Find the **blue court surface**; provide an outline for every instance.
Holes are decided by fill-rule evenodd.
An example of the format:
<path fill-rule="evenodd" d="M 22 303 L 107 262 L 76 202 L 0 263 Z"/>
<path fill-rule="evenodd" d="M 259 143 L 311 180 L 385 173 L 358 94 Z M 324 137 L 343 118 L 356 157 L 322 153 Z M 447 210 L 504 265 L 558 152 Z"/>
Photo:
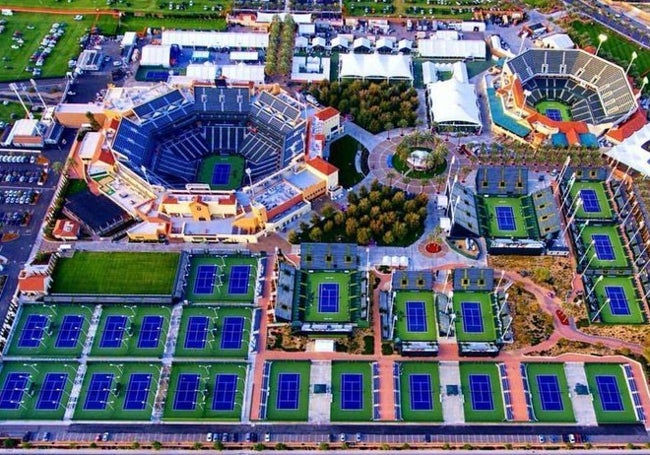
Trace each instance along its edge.
<path fill-rule="evenodd" d="M 592 234 L 592 239 L 594 242 L 594 247 L 598 260 L 615 260 L 615 255 L 609 235 L 603 234 Z"/>
<path fill-rule="evenodd" d="M 194 294 L 209 294 L 213 293 L 213 291 L 216 275 L 217 267 L 214 265 L 198 265 L 194 285 Z"/>
<path fill-rule="evenodd" d="M 130 376 L 126 390 L 126 394 L 123 406 L 123 410 L 143 410 L 146 406 L 151 384 L 152 374 L 144 373 L 135 373 Z"/>
<path fill-rule="evenodd" d="M 609 412 L 614 412 L 623 411 L 624 409 L 623 403 L 621 397 L 621 393 L 619 389 L 616 377 L 608 375 L 596 375 L 595 380 L 602 405 L 604 411 Z"/>
<path fill-rule="evenodd" d="M 111 315 L 107 317 L 100 343 L 100 348 L 117 348 L 121 346 L 128 319 L 125 315 Z"/>
<path fill-rule="evenodd" d="M 461 302 L 461 316 L 464 333 L 482 333 L 484 330 L 482 317 L 481 306 L 479 302 Z"/>
<path fill-rule="evenodd" d="M 473 411 L 487 411 L 494 410 L 494 402 L 492 396 L 492 390 L 489 375 L 477 374 L 469 374 L 469 384 L 471 399 L 471 403 Z"/>
<path fill-rule="evenodd" d="M 631 315 L 631 310 L 626 297 L 623 287 L 619 286 L 604 286 L 607 298 L 609 301 L 610 310 L 613 315 L 618 316 Z"/>
<path fill-rule="evenodd" d="M 204 349 L 207 341 L 209 322 L 209 318 L 205 316 L 189 316 L 188 323 L 184 344 L 184 349 Z"/>
<path fill-rule="evenodd" d="M 112 374 L 98 373 L 94 373 L 91 378 L 86 396 L 86 399 L 83 408 L 85 410 L 105 410 L 107 405 L 109 394 L 111 391 L 114 375 Z"/>
<path fill-rule="evenodd" d="M 179 375 L 174 400 L 173 409 L 177 411 L 192 411 L 196 409 L 199 382 L 200 378 L 200 374 L 189 374 L 185 373 Z"/>
<path fill-rule="evenodd" d="M 238 294 L 242 295 L 248 293 L 248 289 L 251 266 L 247 265 L 235 265 L 230 268 L 229 284 L 229 288 L 228 293 L 232 295 Z"/>
<path fill-rule="evenodd" d="M 66 315 L 63 319 L 55 345 L 58 348 L 75 348 L 77 345 L 84 321 L 84 317 L 81 315 Z"/>
<path fill-rule="evenodd" d="M 217 374 L 215 380 L 215 386 L 212 405 L 212 410 L 217 411 L 232 411 L 235 406 L 235 397 L 237 389 L 238 376 L 235 374 L 225 374 Z"/>
<path fill-rule="evenodd" d="M 323 313 L 339 313 L 339 283 L 319 283 L 318 312 Z"/>
<path fill-rule="evenodd" d="M 363 409 L 363 374 L 358 374 L 345 373 L 341 375 L 341 410 L 359 410 Z"/>
<path fill-rule="evenodd" d="M 280 373 L 278 376 L 278 387 L 276 401 L 276 408 L 279 410 L 297 410 L 299 406 L 300 377 L 300 373 Z"/>
<path fill-rule="evenodd" d="M 23 395 L 26 390 L 30 375 L 27 373 L 20 373 L 17 372 L 13 373 L 9 373 L 6 378 L 3 389 L 0 392 L 0 409 L 12 410 L 19 409 Z"/>
<path fill-rule="evenodd" d="M 214 185 L 226 185 L 229 181 L 230 175 L 231 165 L 227 163 L 218 163 L 214 165 L 211 183 Z"/>
<path fill-rule="evenodd" d="M 64 392 L 68 376 L 66 373 L 47 373 L 45 376 L 39 395 L 37 403 L 35 407 L 38 410 L 55 410 L 59 408 L 61 404 L 61 399 Z"/>
<path fill-rule="evenodd" d="M 498 229 L 502 231 L 512 231 L 516 230 L 516 226 L 513 208 L 508 206 L 497 206 L 495 208 L 497 224 L 498 224 Z"/>
<path fill-rule="evenodd" d="M 426 374 L 409 374 L 410 394 L 410 399 L 411 409 L 416 411 L 433 410 L 433 405 L 432 396 L 431 379 L 430 375 Z"/>
<path fill-rule="evenodd" d="M 562 121 L 562 117 L 561 113 L 559 109 L 549 108 L 547 108 L 545 112 L 546 112 L 546 118 L 547 116 L 550 120 L 557 121 Z"/>
<path fill-rule="evenodd" d="M 49 320 L 47 315 L 32 314 L 28 316 L 18 341 L 18 346 L 22 348 L 33 348 L 38 346 L 41 344 L 44 332 Z"/>
<path fill-rule="evenodd" d="M 539 391 L 542 411 L 562 411 L 563 407 L 562 398 L 559 386 L 559 382 L 556 375 L 538 375 L 536 378 Z"/>
<path fill-rule="evenodd" d="M 162 324 L 164 320 L 163 316 L 155 315 L 151 315 L 143 317 L 142 325 L 138 341 L 138 348 L 149 349 L 156 348 L 158 347 L 162 330 Z"/>
<path fill-rule="evenodd" d="M 421 301 L 407 301 L 405 305 L 407 322 L 407 332 L 427 332 L 427 325 L 425 303 Z"/>
<path fill-rule="evenodd" d="M 580 197 L 582 201 L 582 207 L 585 213 L 596 213 L 601 211 L 601 209 L 596 192 L 592 189 L 580 189 Z"/>
<path fill-rule="evenodd" d="M 222 328 L 221 343 L 221 349 L 240 349 L 243 337 L 244 323 L 245 321 L 243 317 L 233 316 L 224 317 Z"/>

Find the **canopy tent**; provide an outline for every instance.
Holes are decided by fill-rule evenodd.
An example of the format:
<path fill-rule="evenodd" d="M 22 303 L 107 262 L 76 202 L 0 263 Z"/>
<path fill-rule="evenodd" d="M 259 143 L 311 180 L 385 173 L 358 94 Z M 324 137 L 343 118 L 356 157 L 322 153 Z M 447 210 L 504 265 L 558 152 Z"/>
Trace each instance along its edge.
<path fill-rule="evenodd" d="M 650 124 L 649 123 L 619 144 L 611 148 L 606 154 L 610 158 L 627 166 L 637 171 L 645 176 L 650 176 Z"/>
<path fill-rule="evenodd" d="M 421 57 L 430 58 L 472 58 L 485 60 L 486 56 L 486 43 L 482 40 L 458 40 L 436 39 L 423 39 L 418 41 L 418 51 Z"/>
<path fill-rule="evenodd" d="M 268 34 L 262 33 L 245 33 L 223 32 L 201 31 L 172 31 L 163 31 L 161 40 L 163 45 L 171 45 L 175 44 L 180 46 L 189 47 L 221 48 L 264 49 L 268 47 Z"/>
<path fill-rule="evenodd" d="M 166 68 L 170 67 L 171 45 L 147 45 L 142 47 L 140 65 L 145 66 L 161 66 Z"/>
<path fill-rule="evenodd" d="M 427 85 L 427 94 L 429 98 L 431 121 L 439 125 L 454 126 L 461 125 L 472 126 L 479 130 L 482 125 L 480 118 L 480 112 L 474 85 L 468 82 L 468 77 L 465 64 L 461 62 L 456 62 L 453 66 L 453 75 L 449 80 L 434 82 Z"/>
<path fill-rule="evenodd" d="M 339 79 L 353 78 L 364 79 L 368 78 L 373 79 L 404 80 L 413 81 L 412 62 L 411 56 L 399 54 L 395 55 L 374 53 L 376 54 L 340 54 L 340 61 Z"/>

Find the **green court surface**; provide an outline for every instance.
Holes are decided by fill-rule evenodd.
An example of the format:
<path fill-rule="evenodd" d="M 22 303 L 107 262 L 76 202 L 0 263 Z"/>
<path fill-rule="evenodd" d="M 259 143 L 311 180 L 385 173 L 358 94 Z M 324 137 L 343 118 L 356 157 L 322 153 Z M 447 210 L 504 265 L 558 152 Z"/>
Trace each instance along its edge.
<path fill-rule="evenodd" d="M 184 307 L 176 344 L 175 356 L 186 358 L 190 357 L 197 358 L 247 358 L 250 336 L 252 309 L 247 307 L 216 307 L 200 305 Z M 243 318 L 243 329 L 234 334 L 240 341 L 237 348 L 231 346 L 237 341 L 232 338 L 233 334 L 223 334 L 224 321 L 228 324 L 237 323 L 232 318 Z M 207 322 L 205 331 L 200 327 Z M 189 327 L 191 319 L 193 327 Z"/>
<path fill-rule="evenodd" d="M 453 309 L 456 314 L 455 326 L 457 342 L 494 342 L 497 338 L 492 301 L 492 294 L 488 292 L 454 292 L 452 300 L 453 302 Z M 481 323 L 468 319 L 464 324 L 463 320 L 464 316 L 461 307 L 463 302 L 480 304 L 481 319 Z"/>
<path fill-rule="evenodd" d="M 128 295 L 155 294 L 171 294 L 179 262 L 179 253 L 88 252 L 77 251 L 72 258 L 60 258 L 54 268 L 52 293 Z"/>
<path fill-rule="evenodd" d="M 271 365 L 269 384 L 266 419 L 272 421 L 307 421 L 309 408 L 310 380 L 310 362 L 306 361 L 273 361 Z M 297 397 L 288 389 L 281 390 L 279 384 L 281 374 L 299 374 L 298 392 Z M 292 387 L 289 385 L 283 385 L 283 387 Z M 283 379 L 288 382 L 291 378 Z"/>
<path fill-rule="evenodd" d="M 592 320 L 597 314 L 603 323 L 618 324 L 622 323 L 631 324 L 645 323 L 644 316 L 642 310 L 642 302 L 639 298 L 632 277 L 603 277 L 600 281 L 595 284 L 594 292 L 597 297 L 598 305 L 596 312 L 591 312 L 590 317 Z M 608 304 L 606 287 L 610 287 L 610 293 L 612 293 L 611 287 L 621 287 L 624 294 L 629 314 L 624 314 L 626 311 L 615 302 L 610 301 Z M 616 299 L 616 295 L 619 291 L 615 289 L 613 298 Z"/>
<path fill-rule="evenodd" d="M 306 322 L 346 322 L 351 320 L 350 309 L 350 295 L 351 279 L 349 271 L 337 272 L 325 272 L 307 271 L 307 302 L 304 320 Z M 329 304 L 325 302 L 320 302 L 320 290 L 322 284 L 329 285 L 328 284 L 338 284 L 337 311 L 319 311 L 334 309 L 322 307 Z"/>
<path fill-rule="evenodd" d="M 138 305 L 140 306 L 117 305 L 113 306 L 104 305 L 91 352 L 91 356 L 102 357 L 161 357 L 163 353 L 170 321 L 171 307 Z M 144 327 L 145 318 L 147 318 L 147 327 Z M 111 320 L 107 327 L 109 319 Z"/>
<path fill-rule="evenodd" d="M 600 226 L 589 225 L 582 229 L 582 233 L 581 237 L 586 249 L 586 255 L 583 260 L 582 254 L 578 260 L 581 261 L 580 265 L 585 268 L 590 261 L 589 269 L 625 268 L 629 266 L 629 262 L 624 248 L 622 242 L 620 234 L 616 226 L 612 225 Z M 614 258 L 612 259 L 600 259 L 597 257 L 596 246 L 591 244 L 594 235 L 606 235 L 609 239 Z"/>
<path fill-rule="evenodd" d="M 190 302 L 203 303 L 216 303 L 229 302 L 252 303 L 254 299 L 258 267 L 258 261 L 256 257 L 234 255 L 230 256 L 192 256 L 186 293 L 186 297 Z M 239 283 L 235 283 L 232 279 L 232 268 L 238 266 L 249 266 L 247 282 L 245 289 L 241 288 Z M 197 282 L 198 269 L 215 271 L 213 278 L 208 278 L 208 282 Z M 246 278 L 239 277 L 238 282 Z"/>
<path fill-rule="evenodd" d="M 237 155 L 213 155 L 202 160 L 200 164 L 197 177 L 197 181 L 201 183 L 209 184 L 212 190 L 224 190 L 237 189 L 242 185 L 242 181 L 244 174 L 245 159 L 241 156 Z M 219 164 L 230 166 L 228 182 L 220 184 L 213 183 L 213 175 L 215 166 Z"/>
<path fill-rule="evenodd" d="M 80 357 L 86 339 L 90 320 L 93 314 L 93 306 L 87 305 L 46 305 L 22 304 L 19 317 L 14 326 L 5 356 L 30 356 L 63 357 Z M 47 317 L 47 322 L 39 327 L 43 329 L 39 331 L 37 321 L 29 324 L 33 327 L 28 327 L 28 321 L 33 314 L 32 321 L 40 316 Z M 83 318 L 83 322 L 79 328 L 77 322 L 68 318 L 66 323 L 70 326 L 68 331 L 62 326 L 65 319 L 70 316 L 79 316 Z"/>
<path fill-rule="evenodd" d="M 481 200 L 485 207 L 488 218 L 488 236 L 495 238 L 528 238 L 529 234 L 527 228 L 523 213 L 522 202 L 522 198 L 514 197 L 482 197 Z M 497 221 L 496 210 L 497 207 L 510 207 L 513 211 L 515 230 L 508 230 L 500 229 Z"/>
<path fill-rule="evenodd" d="M 395 333 L 395 339 L 399 338 L 402 341 L 435 341 L 437 338 L 437 327 L 435 314 L 436 310 L 434 303 L 434 297 L 432 292 L 404 291 L 396 291 L 394 311 L 398 318 Z M 409 314 L 407 311 L 407 303 L 416 303 L 417 306 L 419 302 L 424 303 L 424 317 L 420 314 Z"/>
<path fill-rule="evenodd" d="M 621 364 L 585 363 L 585 369 L 589 390 L 593 397 L 593 404 L 597 420 L 599 424 L 607 424 L 632 423 L 637 421 L 636 414 L 630 397 L 630 393 Z M 606 410 L 607 400 L 612 398 L 603 397 L 600 395 L 596 379 L 597 376 L 607 376 L 614 377 L 618 388 L 622 410 Z"/>
<path fill-rule="evenodd" d="M 66 363 L 53 362 L 26 363 L 22 362 L 3 362 L 0 371 L 0 413 L 2 413 L 2 420 L 62 420 L 66 409 L 78 366 L 75 362 Z M 16 380 L 21 381 L 14 375 L 19 375 L 26 379 L 26 383 L 15 383 Z M 48 379 L 48 384 L 44 381 L 49 374 L 53 374 Z M 11 375 L 14 383 L 10 384 L 8 380 Z"/>
<path fill-rule="evenodd" d="M 437 362 L 423 362 L 419 361 L 415 362 L 400 362 L 400 402 L 402 419 L 407 422 L 443 422 L 442 405 L 440 399 L 439 365 Z M 430 394 L 428 398 L 424 398 L 421 394 L 413 393 L 411 387 L 411 375 L 429 376 Z M 420 379 L 414 379 L 416 388 Z"/>
<path fill-rule="evenodd" d="M 359 421 L 371 421 L 373 418 L 372 386 L 371 364 L 366 362 L 354 362 L 336 361 L 332 363 L 332 372 L 331 383 L 332 395 L 331 412 L 330 416 L 331 420 L 339 422 L 344 421 L 354 422 Z M 342 390 L 342 378 L 344 374 L 357 375 L 362 375 L 360 390 L 355 387 L 353 382 L 351 383 L 346 402 L 345 391 Z"/>
<path fill-rule="evenodd" d="M 569 106 L 559 101 L 555 101 L 545 100 L 538 103 L 535 107 L 538 112 L 546 116 L 546 109 L 555 109 L 559 111 L 561 116 L 561 121 L 571 121 L 571 115 Z"/>
<path fill-rule="evenodd" d="M 568 388 L 564 367 L 563 363 L 526 363 L 525 366 L 527 374 L 529 389 L 531 395 L 535 421 L 547 423 L 571 423 L 575 422 L 573 410 Z M 554 376 L 557 380 L 561 401 L 560 409 L 544 409 L 538 379 L 539 376 Z M 548 405 L 555 395 L 546 395 Z M 548 391 L 547 394 L 552 392 Z"/>
<path fill-rule="evenodd" d="M 161 364 L 141 362 L 137 363 L 119 363 L 89 362 L 75 410 L 74 420 L 95 421 L 105 420 L 116 421 L 150 421 L 157 391 L 161 368 Z M 141 376 L 141 381 L 131 376 L 135 374 Z"/>
<path fill-rule="evenodd" d="M 460 362 L 461 389 L 464 399 L 465 422 L 503 422 L 505 419 L 505 414 L 503 394 L 497 365 L 493 363 L 473 362 Z M 470 375 L 485 376 L 489 377 L 490 388 L 487 394 L 473 393 L 470 386 Z"/>
<path fill-rule="evenodd" d="M 594 212 L 592 207 L 589 208 L 593 210 L 587 213 L 585 210 L 584 203 L 576 212 L 576 219 L 611 219 L 613 214 L 612 206 L 611 205 L 604 186 L 604 182 L 580 181 L 576 181 L 572 186 L 570 191 L 572 202 L 581 190 L 593 190 L 597 199 L 600 210 Z M 569 203 L 565 203 L 565 210 L 566 210 Z M 575 208 L 574 204 L 571 208 L 572 212 Z"/>
<path fill-rule="evenodd" d="M 230 420 L 240 420 L 242 412 L 242 401 L 245 388 L 246 372 L 247 367 L 245 363 L 228 363 L 224 362 L 216 363 L 178 362 L 173 365 L 169 381 L 169 387 L 167 391 L 163 420 L 170 421 Z M 215 401 L 215 389 L 218 381 L 235 375 L 234 388 L 222 389 L 223 393 L 219 394 Z M 179 386 L 179 377 L 190 378 L 189 385 Z M 218 401 L 230 398 L 228 406 L 220 406 Z M 192 378 L 198 378 L 198 388 L 192 388 Z"/>

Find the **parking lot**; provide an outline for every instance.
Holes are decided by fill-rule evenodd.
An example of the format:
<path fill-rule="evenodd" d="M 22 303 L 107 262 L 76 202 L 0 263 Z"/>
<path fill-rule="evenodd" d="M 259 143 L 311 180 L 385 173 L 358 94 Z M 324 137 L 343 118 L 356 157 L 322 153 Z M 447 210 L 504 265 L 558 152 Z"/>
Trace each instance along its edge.
<path fill-rule="evenodd" d="M 6 153 L 0 153 L 0 230 L 6 233 L 20 234 L 19 228 L 29 226 L 32 218 L 33 208 L 39 202 L 42 192 L 42 187 L 49 174 L 43 166 L 37 163 L 37 155 L 28 153 Z"/>

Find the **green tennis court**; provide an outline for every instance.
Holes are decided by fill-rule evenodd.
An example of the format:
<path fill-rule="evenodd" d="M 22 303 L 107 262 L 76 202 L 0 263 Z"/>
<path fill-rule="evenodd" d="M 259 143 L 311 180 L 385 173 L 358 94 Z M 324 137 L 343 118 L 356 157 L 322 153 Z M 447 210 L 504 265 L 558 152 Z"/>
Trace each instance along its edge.
<path fill-rule="evenodd" d="M 563 363 L 526 363 L 525 366 L 532 403 L 535 421 L 549 423 L 574 423 L 575 420 Z"/>
<path fill-rule="evenodd" d="M 407 422 L 443 422 L 442 406 L 440 395 L 439 364 L 435 362 L 419 362 L 399 362 L 400 394 L 400 402 L 402 419 Z"/>
<path fill-rule="evenodd" d="M 464 399 L 463 403 L 466 422 L 501 422 L 505 421 L 505 408 L 502 388 L 497 365 L 493 363 L 475 362 L 460 362 L 461 389 Z"/>
<path fill-rule="evenodd" d="M 492 294 L 488 292 L 454 292 L 452 300 L 453 305 L 453 309 L 456 315 L 455 322 L 455 328 L 457 341 L 462 342 L 494 342 L 497 338 L 494 313 L 492 301 Z"/>
<path fill-rule="evenodd" d="M 209 184 L 211 189 L 216 190 L 228 190 L 237 189 L 241 186 L 244 175 L 245 160 L 242 156 L 236 155 L 213 155 L 202 160 L 197 175 L 197 182 L 202 183 Z"/>
<path fill-rule="evenodd" d="M 395 338 L 404 341 L 435 341 L 437 338 L 437 326 L 435 314 L 436 310 L 434 303 L 434 297 L 432 292 L 407 291 L 396 291 L 394 311 L 398 318 L 396 323 Z"/>
<path fill-rule="evenodd" d="M 535 107 L 538 112 L 549 117 L 551 120 L 558 121 L 571 121 L 571 116 L 570 107 L 563 103 L 558 101 L 549 100 L 545 100 L 538 103 Z"/>
<path fill-rule="evenodd" d="M 373 417 L 372 386 L 371 364 L 366 362 L 356 362 L 334 361 L 332 365 L 331 388 L 332 392 L 331 413 L 331 422 L 352 422 L 371 421 Z"/>
<path fill-rule="evenodd" d="M 272 361 L 270 372 L 266 419 L 272 421 L 307 421 L 309 408 L 310 380 L 310 362 L 300 361 Z"/>
<path fill-rule="evenodd" d="M 351 276 L 349 271 L 335 272 L 325 272 L 307 271 L 307 301 L 304 320 L 306 322 L 347 322 L 351 320 L 350 308 Z"/>
<path fill-rule="evenodd" d="M 576 211 L 576 219 L 611 219 L 613 215 L 613 210 L 606 192 L 604 182 L 596 181 L 575 181 L 570 190 L 571 200 L 574 201 L 577 196 L 583 200 L 582 206 Z M 565 205 L 565 210 L 568 209 L 569 201 Z M 571 208 L 574 209 L 575 205 Z"/>
<path fill-rule="evenodd" d="M 587 363 L 585 366 L 589 390 L 593 397 L 593 404 L 597 419 L 599 424 L 610 424 L 633 423 L 637 421 L 636 414 L 630 396 L 630 392 L 623 371 L 622 365 L 618 364 L 592 363 Z"/>
<path fill-rule="evenodd" d="M 583 228 L 581 237 L 585 248 L 586 255 L 578 257 L 579 265 L 584 268 L 589 264 L 589 269 L 625 268 L 629 266 L 629 262 L 617 227 L 613 225 L 596 226 L 590 225 Z"/>
<path fill-rule="evenodd" d="M 252 303 L 254 299 L 258 267 L 258 258 L 244 255 L 218 255 L 216 256 L 192 256 L 186 293 L 186 297 L 189 301 L 197 303 L 222 303 L 229 302 Z"/>
<path fill-rule="evenodd" d="M 594 292 L 597 298 L 598 306 L 595 312 L 591 310 L 590 320 L 597 316 L 603 323 L 614 324 L 635 324 L 644 323 L 645 319 L 642 310 L 642 302 L 638 295 L 633 278 L 629 277 L 604 277 L 595 284 Z"/>
<path fill-rule="evenodd" d="M 523 212 L 522 198 L 512 197 L 483 197 L 478 200 L 482 201 L 486 212 L 488 225 L 488 236 L 495 238 L 528 238 L 529 234 Z"/>

